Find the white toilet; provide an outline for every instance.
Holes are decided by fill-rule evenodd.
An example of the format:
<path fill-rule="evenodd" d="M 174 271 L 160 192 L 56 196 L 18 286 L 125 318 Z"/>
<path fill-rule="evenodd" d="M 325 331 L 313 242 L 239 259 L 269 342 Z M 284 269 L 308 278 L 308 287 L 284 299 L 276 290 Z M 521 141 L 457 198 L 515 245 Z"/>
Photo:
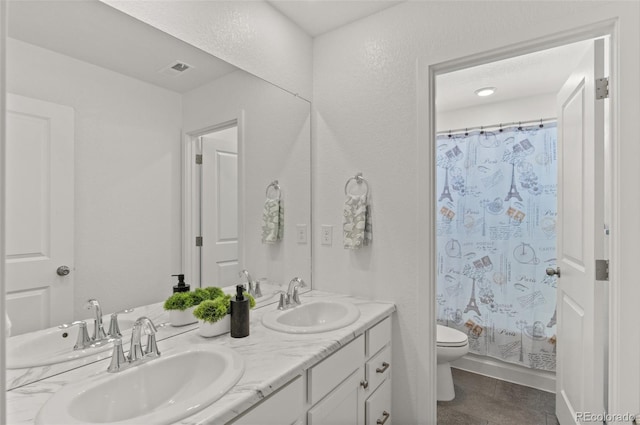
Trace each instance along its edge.
<path fill-rule="evenodd" d="M 445 326 L 437 325 L 437 401 L 449 401 L 455 399 L 455 394 L 451 370 L 449 363 L 467 354 L 469 348 L 467 336 L 462 332 Z"/>

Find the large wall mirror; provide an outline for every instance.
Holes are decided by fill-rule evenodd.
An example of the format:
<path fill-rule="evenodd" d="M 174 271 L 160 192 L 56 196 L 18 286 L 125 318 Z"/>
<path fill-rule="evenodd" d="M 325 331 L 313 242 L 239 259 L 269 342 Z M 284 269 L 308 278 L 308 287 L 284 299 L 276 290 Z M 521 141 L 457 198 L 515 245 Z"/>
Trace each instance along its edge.
<path fill-rule="evenodd" d="M 8 4 L 7 79 L 7 309 L 13 324 L 12 335 L 91 317 L 84 303 L 91 298 L 99 299 L 104 313 L 161 301 L 170 295 L 176 280 L 171 275 L 183 273 L 191 286 L 228 286 L 241 282 L 238 272 L 246 268 L 254 279 L 285 286 L 296 275 L 311 283 L 310 225 L 311 216 L 310 137 L 310 103 L 98 1 L 12 1 Z M 263 213 L 277 199 L 284 214 L 269 216 Z"/>

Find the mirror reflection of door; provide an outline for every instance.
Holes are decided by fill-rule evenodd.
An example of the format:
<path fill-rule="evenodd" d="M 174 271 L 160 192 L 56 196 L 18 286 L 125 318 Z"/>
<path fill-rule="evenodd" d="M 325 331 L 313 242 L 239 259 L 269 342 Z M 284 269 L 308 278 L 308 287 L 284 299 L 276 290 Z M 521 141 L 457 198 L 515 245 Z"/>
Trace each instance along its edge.
<path fill-rule="evenodd" d="M 201 255 L 201 286 L 217 286 L 221 287 L 232 285 L 238 281 L 238 172 L 237 125 L 201 135 L 199 142 L 202 156 L 201 175 L 201 234 L 202 238 Z"/>
<path fill-rule="evenodd" d="M 13 324 L 11 334 L 16 335 L 44 328 L 72 320 L 73 309 L 74 275 L 72 271 L 74 266 L 74 111 L 70 107 L 31 98 L 9 94 L 7 100 L 7 134 L 6 253 L 6 312 Z"/>

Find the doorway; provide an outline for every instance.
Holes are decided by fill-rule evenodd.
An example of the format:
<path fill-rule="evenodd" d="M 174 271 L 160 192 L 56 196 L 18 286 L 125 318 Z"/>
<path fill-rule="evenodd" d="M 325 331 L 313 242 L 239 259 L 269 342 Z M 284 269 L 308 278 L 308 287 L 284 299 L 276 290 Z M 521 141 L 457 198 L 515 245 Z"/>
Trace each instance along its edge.
<path fill-rule="evenodd" d="M 507 255 L 499 255 L 497 262 L 490 253 L 495 244 L 491 240 L 514 231 L 515 227 L 487 230 L 486 212 L 501 212 L 504 205 L 505 221 L 518 225 L 526 223 L 529 234 L 537 227 L 546 234 L 555 233 L 555 223 L 548 217 L 555 218 L 553 212 L 545 217 L 540 202 L 523 202 L 517 190 L 527 190 L 538 196 L 544 189 L 525 177 L 535 176 L 527 161 L 518 161 L 519 170 L 515 171 L 516 163 L 512 161 L 513 174 L 502 175 L 493 164 L 513 158 L 516 152 L 532 154 L 536 147 L 521 144 L 530 140 L 525 137 L 518 137 L 518 133 L 535 133 L 554 121 L 556 105 L 560 101 L 558 133 L 568 146 L 573 136 L 581 140 L 582 132 L 576 133 L 571 110 L 567 107 L 569 100 L 559 100 L 557 95 L 589 47 L 599 44 L 605 46 L 611 41 L 606 37 L 598 40 L 589 39 L 548 49 L 533 51 L 526 55 L 507 54 L 507 58 L 491 62 L 479 60 L 471 61 L 465 66 L 457 65 L 448 70 L 442 69 L 433 76 L 436 90 L 434 114 L 437 122 L 438 139 L 464 139 L 476 135 L 488 140 L 486 135 L 501 133 L 511 126 L 515 131 L 513 139 L 503 138 L 502 143 L 509 143 L 507 157 L 488 159 L 483 150 L 498 146 L 476 145 L 465 153 L 458 146 L 456 156 L 452 146 L 444 144 L 443 153 L 450 153 L 447 164 L 458 158 L 463 162 L 458 168 L 450 167 L 441 177 L 439 171 L 435 189 L 436 219 L 436 237 L 439 243 L 438 250 L 446 253 L 447 246 L 440 240 L 443 232 L 451 231 L 451 222 L 467 236 L 475 232 L 492 235 L 486 242 L 480 238 L 466 243 L 459 238 L 447 238 L 454 241 L 450 249 L 459 248 L 460 269 L 457 273 L 443 261 L 444 255 L 433 259 L 438 281 L 443 280 L 436 289 L 436 298 L 439 303 L 457 290 L 464 291 L 464 270 L 473 271 L 497 268 L 498 272 L 491 275 L 505 278 L 497 280 L 485 279 L 486 274 L 466 276 L 473 286 L 467 285 L 470 291 L 459 311 L 450 307 L 444 314 L 435 306 L 438 323 L 454 321 L 468 335 L 471 351 L 478 351 L 481 343 L 496 337 L 496 321 L 487 320 L 488 316 L 513 315 L 515 305 L 528 310 L 548 299 L 540 289 L 545 285 L 556 285 L 556 276 L 548 276 L 544 266 L 550 266 L 550 275 L 556 269 L 556 255 L 539 256 L 538 261 L 527 262 L 523 269 L 531 268 L 531 277 L 524 273 L 515 274 Z M 592 339 L 588 342 L 575 340 L 566 327 L 558 330 L 558 334 L 546 335 L 547 328 L 555 321 L 555 313 L 544 321 L 520 320 L 513 323 L 513 330 L 502 322 L 498 330 L 513 336 L 513 342 L 503 337 L 490 362 L 478 356 L 467 356 L 453 365 L 466 370 L 548 390 L 554 388 L 553 375 L 536 373 L 535 368 L 551 370 L 555 369 L 555 346 L 557 339 L 566 341 L 563 351 L 566 357 L 577 357 L 586 342 L 594 345 L 598 354 L 590 363 L 590 369 L 584 364 L 576 367 L 577 362 L 558 361 L 558 373 L 566 379 L 558 379 L 557 402 L 560 406 L 558 416 L 562 425 L 576 422 L 576 415 L 582 411 L 606 411 L 607 384 L 606 369 L 607 287 L 592 280 L 595 285 L 591 291 L 597 302 L 586 310 L 586 314 L 595 314 L 598 319 L 575 320 L 576 315 L 569 314 L 571 309 L 585 313 L 584 306 L 569 304 L 571 308 L 564 307 L 564 324 L 572 323 L 569 329 L 576 329 L 589 323 Z M 482 186 L 506 183 L 506 197 L 499 198 L 499 203 L 489 198 L 483 208 L 473 208 L 453 201 L 456 195 L 467 198 L 481 195 Z M 605 170 L 604 136 L 593 157 L 597 163 L 595 175 L 599 182 L 592 192 L 600 205 L 605 205 L 604 191 L 606 175 Z M 474 99 L 465 105 L 453 107 L 462 91 L 472 92 L 492 88 L 497 93 L 512 92 L 511 96 L 496 96 L 494 101 Z M 513 303 L 495 302 L 493 294 L 519 284 L 519 291 L 526 286 L 532 287 L 530 293 L 515 297 Z M 579 239 L 571 222 L 565 219 L 564 228 L 564 248 L 557 260 L 566 259 L 566 248 Z M 488 174 L 485 179 L 473 182 L 465 181 L 460 174 L 474 168 L 483 167 Z M 533 341 L 544 338 L 546 345 L 536 352 L 523 350 L 525 338 Z M 604 258 L 606 242 L 601 233 L 591 232 L 596 241 L 595 253 Z M 573 199 L 565 189 L 561 211 L 569 211 L 573 201 L 583 202 L 585 198 Z M 557 185 L 572 185 L 571 177 L 581 173 L 583 168 L 566 172 Z M 602 207 L 603 213 L 590 219 L 600 230 L 606 225 L 606 215 Z M 585 263 L 577 264 L 579 269 L 592 271 L 595 258 L 584 257 Z M 583 103 L 582 92 L 585 86 L 579 84 L 570 89 L 569 98 L 577 93 Z M 542 157 L 536 157 L 544 162 L 547 154 L 556 155 L 555 148 L 548 143 Z M 500 356 L 508 362 L 521 364 L 527 368 L 502 367 Z M 595 371 L 592 381 L 580 381 L 585 370 Z M 609 71 L 604 65 L 607 55 L 603 55 L 602 69 L 597 77 L 609 76 Z M 582 253 L 571 258 L 569 265 L 576 265 L 576 258 L 583 259 Z M 610 118 L 605 116 L 605 98 L 601 104 L 604 122 Z M 536 246 L 522 242 L 524 248 L 533 251 Z M 570 149 L 579 150 L 582 145 L 576 144 Z M 575 383 L 566 378 L 575 374 Z M 573 163 L 565 162 L 563 166 L 567 169 Z M 434 154 L 437 162 L 439 144 Z M 568 292 L 561 292 L 563 301 Z M 590 155 L 586 150 L 579 155 Z M 453 281 L 444 283 L 446 277 Z M 480 158 L 485 164 L 476 163 Z M 559 65 L 564 60 L 566 67 Z M 519 201 L 515 206 L 510 201 Z M 566 150 L 560 157 L 568 155 Z M 562 282 L 572 279 L 566 277 Z M 584 391 L 585 385 L 590 391 Z"/>
<path fill-rule="evenodd" d="M 190 282 L 199 287 L 210 286 L 225 287 L 236 283 L 239 270 L 239 208 L 238 155 L 239 143 L 238 122 L 234 120 L 186 135 L 184 192 L 185 206 L 185 238 L 184 242 L 187 247 L 184 261 L 186 274 Z"/>

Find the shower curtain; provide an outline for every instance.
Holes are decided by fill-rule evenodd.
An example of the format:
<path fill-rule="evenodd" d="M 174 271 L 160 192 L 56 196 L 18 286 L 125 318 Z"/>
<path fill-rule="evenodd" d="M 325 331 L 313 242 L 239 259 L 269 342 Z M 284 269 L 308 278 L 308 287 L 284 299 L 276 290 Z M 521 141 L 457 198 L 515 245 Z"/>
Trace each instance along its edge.
<path fill-rule="evenodd" d="M 439 135 L 437 139 L 437 299 L 438 323 L 463 331 L 468 335 L 470 352 L 533 368 L 555 371 L 556 293 L 556 278 L 545 275 L 545 268 L 556 265 L 556 199 L 557 177 L 556 150 L 556 123 L 527 127 L 511 127 L 493 131 L 478 131 L 455 135 Z"/>

